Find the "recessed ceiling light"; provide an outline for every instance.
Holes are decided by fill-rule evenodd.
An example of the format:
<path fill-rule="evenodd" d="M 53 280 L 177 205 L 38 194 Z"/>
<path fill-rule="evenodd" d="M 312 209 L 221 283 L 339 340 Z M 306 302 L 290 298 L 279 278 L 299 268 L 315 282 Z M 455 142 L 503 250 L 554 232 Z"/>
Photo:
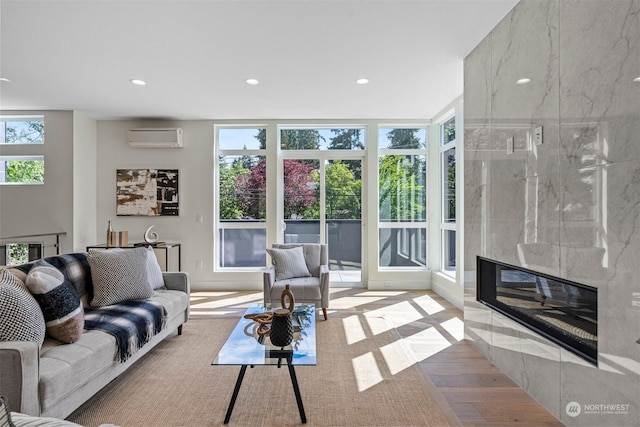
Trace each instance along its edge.
<path fill-rule="evenodd" d="M 0 77 L 0 81 L 8 82 L 12 81 L 10 79 L 2 77 Z"/>
<path fill-rule="evenodd" d="M 135 85 L 142 86 L 146 85 L 146 82 L 144 80 L 138 79 L 130 79 L 129 81 L 133 84 Z"/>
<path fill-rule="evenodd" d="M 364 85 L 369 83 L 369 80 L 365 78 L 361 78 L 357 80 L 356 79 L 356 83 L 360 85 Z"/>
<path fill-rule="evenodd" d="M 522 78 L 518 80 L 517 81 L 516 83 L 520 85 L 526 84 L 532 81 L 528 78 Z"/>
<path fill-rule="evenodd" d="M 250 85 L 256 85 L 260 82 L 256 79 L 251 78 L 246 80 L 246 83 Z"/>
<path fill-rule="evenodd" d="M 640 76 L 638 77 L 637 77 L 632 81 L 636 82 L 640 82 Z"/>

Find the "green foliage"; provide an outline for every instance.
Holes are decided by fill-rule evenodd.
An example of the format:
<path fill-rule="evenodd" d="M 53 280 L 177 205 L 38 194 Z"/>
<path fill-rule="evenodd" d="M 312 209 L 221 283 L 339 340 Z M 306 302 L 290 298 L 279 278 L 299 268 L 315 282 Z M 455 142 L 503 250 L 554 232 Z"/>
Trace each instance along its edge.
<path fill-rule="evenodd" d="M 324 137 L 322 137 L 317 129 L 282 129 L 280 135 L 280 141 L 281 149 L 294 150 L 316 150 L 320 148 L 321 141 L 325 141 Z"/>
<path fill-rule="evenodd" d="M 238 176 L 248 173 L 248 170 L 244 169 L 240 161 L 232 166 L 228 165 L 221 160 L 219 163 L 219 207 L 220 219 L 227 220 L 238 219 L 244 215 L 244 209 L 238 202 L 236 198 L 236 192 L 237 188 Z"/>
<path fill-rule="evenodd" d="M 28 262 L 28 244 L 24 243 L 15 243 L 8 245 L 8 254 L 7 265 L 20 265 Z"/>
<path fill-rule="evenodd" d="M 326 212 L 327 218 L 334 219 L 361 219 L 361 180 L 356 178 L 354 173 L 351 169 L 351 165 L 343 161 L 334 161 L 325 167 L 326 201 Z M 358 167 L 358 176 L 360 171 Z"/>
<path fill-rule="evenodd" d="M 379 203 L 381 220 L 402 221 L 422 221 L 426 219 L 426 199 L 424 182 L 425 172 L 425 161 L 424 156 L 385 155 L 380 157 L 379 163 L 380 189 L 380 198 Z"/>
<path fill-rule="evenodd" d="M 38 160 L 30 160 L 26 161 L 16 160 L 7 161 L 6 174 L 6 182 L 19 183 L 40 183 L 44 182 L 44 161 Z"/>
<path fill-rule="evenodd" d="M 387 133 L 390 143 L 390 148 L 397 149 L 417 149 L 424 148 L 424 144 L 422 142 L 420 138 L 417 134 L 422 130 L 420 129 L 406 129 L 400 128 L 398 129 L 393 129 Z"/>

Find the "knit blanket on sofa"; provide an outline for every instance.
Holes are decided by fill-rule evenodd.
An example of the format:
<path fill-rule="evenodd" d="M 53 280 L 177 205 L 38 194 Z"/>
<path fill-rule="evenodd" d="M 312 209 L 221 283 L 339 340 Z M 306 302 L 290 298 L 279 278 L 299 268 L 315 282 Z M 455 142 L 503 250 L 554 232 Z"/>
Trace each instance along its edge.
<path fill-rule="evenodd" d="M 85 329 L 99 330 L 115 336 L 117 347 L 116 360 L 122 363 L 127 361 L 132 355 L 165 327 L 167 319 L 167 311 L 160 303 L 145 299 L 146 300 L 131 300 L 112 305 L 85 311 Z"/>

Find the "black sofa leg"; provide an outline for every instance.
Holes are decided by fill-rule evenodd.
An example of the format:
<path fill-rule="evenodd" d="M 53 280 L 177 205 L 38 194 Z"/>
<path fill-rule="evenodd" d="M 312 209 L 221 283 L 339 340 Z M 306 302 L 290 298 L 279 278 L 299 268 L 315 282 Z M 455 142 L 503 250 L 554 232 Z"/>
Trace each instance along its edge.
<path fill-rule="evenodd" d="M 183 325 L 181 325 L 183 324 L 179 325 L 177 331 L 178 335 L 182 335 L 182 329 Z"/>

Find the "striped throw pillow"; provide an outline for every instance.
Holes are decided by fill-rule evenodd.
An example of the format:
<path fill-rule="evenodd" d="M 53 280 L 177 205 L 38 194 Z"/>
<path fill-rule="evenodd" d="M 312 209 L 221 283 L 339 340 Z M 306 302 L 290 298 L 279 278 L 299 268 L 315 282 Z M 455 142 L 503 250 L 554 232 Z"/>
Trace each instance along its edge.
<path fill-rule="evenodd" d="M 310 277 L 311 275 L 306 264 L 302 247 L 293 247 L 295 248 L 281 249 L 270 248 L 266 249 L 272 259 L 272 262 L 275 267 L 276 275 L 276 280 L 281 280 L 299 277 Z"/>
<path fill-rule="evenodd" d="M 41 307 L 46 325 L 46 331 L 49 336 L 64 343 L 72 343 L 78 340 L 82 334 L 84 327 L 84 310 L 79 298 L 70 282 L 66 280 L 62 272 L 44 260 L 38 260 L 27 275 L 25 284 Z"/>

